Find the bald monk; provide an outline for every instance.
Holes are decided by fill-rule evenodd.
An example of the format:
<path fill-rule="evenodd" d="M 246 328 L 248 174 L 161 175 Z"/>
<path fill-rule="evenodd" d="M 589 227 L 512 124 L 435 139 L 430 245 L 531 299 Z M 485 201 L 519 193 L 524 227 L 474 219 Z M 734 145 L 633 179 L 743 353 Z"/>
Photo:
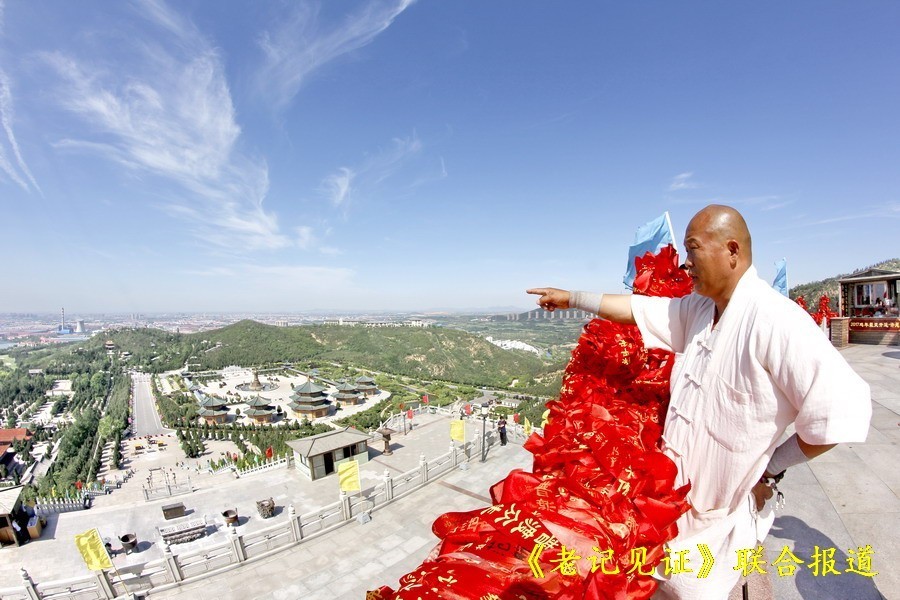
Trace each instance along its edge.
<path fill-rule="evenodd" d="M 864 442 L 872 412 L 868 385 L 853 371 L 806 313 L 759 278 L 752 264 L 751 237 L 743 216 L 730 206 L 710 205 L 695 214 L 685 233 L 685 267 L 693 282 L 693 294 L 674 299 L 622 294 L 596 294 L 552 288 L 527 289 L 546 310 L 577 308 L 619 323 L 638 325 L 647 348 L 662 348 L 675 353 L 670 400 L 662 438 L 662 449 L 678 466 L 677 486 L 692 483 L 688 498 L 693 508 L 678 520 L 679 536 L 669 545 L 672 564 L 684 550 L 692 572 L 668 575 L 657 569 L 660 588 L 654 598 L 705 599 L 727 598 L 742 573 L 736 569 L 740 549 L 753 549 L 765 538 L 773 521 L 773 487 L 788 467 L 810 460 L 842 442 Z M 697 544 L 707 544 L 716 560 L 709 578 L 696 577 L 704 561 Z M 796 432 L 778 445 L 789 424 Z"/>

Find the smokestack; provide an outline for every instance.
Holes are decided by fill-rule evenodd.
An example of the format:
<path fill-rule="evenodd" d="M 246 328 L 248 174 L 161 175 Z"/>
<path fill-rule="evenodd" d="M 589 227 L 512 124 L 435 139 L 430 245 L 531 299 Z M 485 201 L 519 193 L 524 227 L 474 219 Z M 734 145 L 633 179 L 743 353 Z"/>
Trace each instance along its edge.
<path fill-rule="evenodd" d="M 62 307 L 61 310 L 61 320 L 60 331 L 62 331 L 65 327 L 65 316 L 64 307 Z"/>

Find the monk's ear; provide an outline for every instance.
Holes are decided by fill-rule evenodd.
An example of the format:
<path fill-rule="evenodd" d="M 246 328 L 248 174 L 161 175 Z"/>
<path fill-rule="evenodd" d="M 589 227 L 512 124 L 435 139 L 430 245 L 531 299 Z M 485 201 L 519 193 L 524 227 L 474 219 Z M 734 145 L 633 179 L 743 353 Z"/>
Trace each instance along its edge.
<path fill-rule="evenodd" d="M 727 243 L 727 247 L 729 252 L 731 261 L 733 265 L 737 263 L 738 257 L 740 253 L 740 247 L 739 243 L 735 240 L 729 240 Z"/>

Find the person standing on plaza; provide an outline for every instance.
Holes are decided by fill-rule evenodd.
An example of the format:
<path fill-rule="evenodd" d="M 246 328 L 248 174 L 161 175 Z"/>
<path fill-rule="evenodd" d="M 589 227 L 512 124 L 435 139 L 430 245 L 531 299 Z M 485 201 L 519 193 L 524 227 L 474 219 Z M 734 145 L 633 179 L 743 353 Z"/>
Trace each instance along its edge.
<path fill-rule="evenodd" d="M 692 217 L 685 234 L 685 268 L 693 282 L 693 294 L 674 299 L 623 294 L 596 294 L 552 288 L 532 288 L 526 292 L 540 296 L 537 303 L 546 310 L 577 308 L 618 323 L 637 325 L 648 348 L 663 348 L 676 354 L 660 449 L 678 466 L 677 487 L 690 482 L 690 510 L 678 519 L 678 535 L 669 545 L 671 554 L 685 553 L 691 565 L 704 564 L 697 544 L 706 544 L 716 559 L 711 574 L 702 580 L 693 573 L 667 576 L 656 570 L 661 585 L 654 598 L 725 599 L 741 575 L 734 567 L 740 549 L 753 548 L 766 536 L 774 518 L 771 504 L 774 482 L 790 467 L 818 456 L 839 443 L 865 441 L 872 412 L 869 386 L 854 372 L 804 311 L 760 279 L 752 265 L 751 237 L 743 216 L 731 207 L 710 204 Z M 779 441 L 791 423 L 796 432 L 778 446 Z"/>
<path fill-rule="evenodd" d="M 498 426 L 497 426 L 501 442 L 500 446 L 505 446 L 507 443 L 507 432 L 506 430 L 507 422 L 504 416 L 501 416 L 498 422 Z"/>

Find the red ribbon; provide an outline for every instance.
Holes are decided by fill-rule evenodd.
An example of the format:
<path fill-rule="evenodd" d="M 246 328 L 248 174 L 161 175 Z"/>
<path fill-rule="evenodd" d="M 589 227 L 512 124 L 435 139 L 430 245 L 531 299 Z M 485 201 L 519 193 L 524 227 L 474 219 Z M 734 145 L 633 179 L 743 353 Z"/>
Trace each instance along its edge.
<path fill-rule="evenodd" d="M 686 497 L 689 486 L 674 489 L 676 467 L 659 449 L 663 419 L 668 404 L 672 354 L 644 348 L 638 328 L 596 319 L 587 324 L 564 374 L 560 396 L 547 404 L 550 412 L 542 437 L 534 433 L 523 446 L 534 455 L 532 473 L 516 469 L 490 489 L 493 505 L 484 509 L 440 515 L 432 529 L 441 541 L 419 567 L 401 578 L 397 591 L 385 586 L 369 592 L 368 599 L 481 599 L 485 598 L 548 599 L 615 599 L 650 598 L 658 584 L 645 573 L 662 561 L 664 544 L 677 534 L 676 519 L 689 508 Z M 635 294 L 677 298 L 690 292 L 691 282 L 671 245 L 654 254 L 636 258 Z M 544 546 L 536 560 L 541 572 L 537 575 L 528 562 L 539 542 Z M 635 564 L 639 548 L 647 552 L 644 567 Z"/>

